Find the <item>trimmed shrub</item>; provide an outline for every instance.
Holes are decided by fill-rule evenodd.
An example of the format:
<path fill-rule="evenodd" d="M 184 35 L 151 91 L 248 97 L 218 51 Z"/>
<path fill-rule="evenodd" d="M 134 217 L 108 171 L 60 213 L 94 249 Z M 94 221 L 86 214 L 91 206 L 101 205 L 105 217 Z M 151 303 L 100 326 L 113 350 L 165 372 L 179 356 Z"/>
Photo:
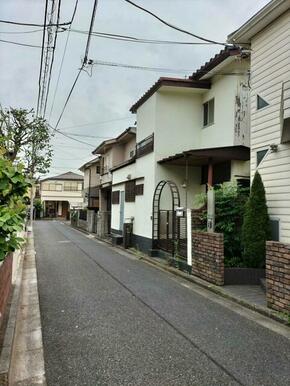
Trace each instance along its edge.
<path fill-rule="evenodd" d="M 264 187 L 261 177 L 258 171 L 255 174 L 252 184 L 249 198 L 246 204 L 243 223 L 242 232 L 243 259 L 246 266 L 256 268 L 261 268 L 265 266 L 265 256 L 266 240 L 269 239 L 270 233 L 270 227 Z"/>

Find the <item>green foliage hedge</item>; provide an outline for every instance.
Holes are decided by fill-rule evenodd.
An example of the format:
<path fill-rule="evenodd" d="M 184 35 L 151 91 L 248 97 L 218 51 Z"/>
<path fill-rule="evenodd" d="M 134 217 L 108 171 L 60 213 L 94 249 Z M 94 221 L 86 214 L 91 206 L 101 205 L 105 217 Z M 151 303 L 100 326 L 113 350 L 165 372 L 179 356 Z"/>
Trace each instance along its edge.
<path fill-rule="evenodd" d="M 250 195 L 246 205 L 242 232 L 243 248 L 243 260 L 248 267 L 261 268 L 265 266 L 265 254 L 266 240 L 270 238 L 270 227 L 268 214 L 264 186 L 259 172 L 256 172 L 252 183 Z"/>
<path fill-rule="evenodd" d="M 215 193 L 215 206 L 216 210 L 215 227 L 216 232 L 224 234 L 224 243 L 225 265 L 228 266 L 243 266 L 242 258 L 242 230 L 243 216 L 245 209 L 245 204 L 248 198 L 249 192 L 249 188 L 242 188 L 235 184 L 226 183 L 216 188 Z"/>
<path fill-rule="evenodd" d="M 8 253 L 18 249 L 23 241 L 23 239 L 17 237 L 17 233 L 23 229 L 26 210 L 25 197 L 29 183 L 27 182 L 22 170 L 21 166 L 17 165 L 18 166 L 13 165 L 12 162 L 6 159 L 0 154 L 0 261 L 4 259 Z"/>

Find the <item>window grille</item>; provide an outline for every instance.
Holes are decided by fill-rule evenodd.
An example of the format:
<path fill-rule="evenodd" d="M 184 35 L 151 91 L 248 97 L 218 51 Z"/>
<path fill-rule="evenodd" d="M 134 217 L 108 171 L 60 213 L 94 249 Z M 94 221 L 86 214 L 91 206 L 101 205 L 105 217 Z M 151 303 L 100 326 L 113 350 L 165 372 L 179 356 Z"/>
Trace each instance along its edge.
<path fill-rule="evenodd" d="M 131 181 L 127 181 L 125 184 L 125 202 L 135 202 L 135 180 Z"/>

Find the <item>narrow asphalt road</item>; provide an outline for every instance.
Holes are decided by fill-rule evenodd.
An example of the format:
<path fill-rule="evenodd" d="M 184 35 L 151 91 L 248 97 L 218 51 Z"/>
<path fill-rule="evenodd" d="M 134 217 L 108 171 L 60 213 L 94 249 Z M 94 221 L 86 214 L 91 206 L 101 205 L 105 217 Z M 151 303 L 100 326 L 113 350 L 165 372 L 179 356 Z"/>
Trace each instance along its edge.
<path fill-rule="evenodd" d="M 34 228 L 39 286 L 39 291 L 47 382 L 49 386 L 82 385 L 166 386 L 177 385 L 220 386 L 231 385 L 268 386 L 290 385 L 290 340 L 191 289 L 186 282 L 132 257 L 127 256 L 59 222 L 53 221 L 38 221 Z"/>

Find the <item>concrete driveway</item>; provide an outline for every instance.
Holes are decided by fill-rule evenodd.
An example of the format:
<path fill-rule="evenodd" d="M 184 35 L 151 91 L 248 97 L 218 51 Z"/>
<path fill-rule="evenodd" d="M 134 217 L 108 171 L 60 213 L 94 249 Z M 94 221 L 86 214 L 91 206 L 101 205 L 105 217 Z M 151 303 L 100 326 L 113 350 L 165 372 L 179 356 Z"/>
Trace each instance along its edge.
<path fill-rule="evenodd" d="M 46 374 L 48 385 L 96 385 L 169 386 L 173 385 L 188 386 L 260 385 L 285 386 L 290 384 L 290 340 L 279 333 L 280 325 L 269 321 L 270 329 L 259 324 L 259 318 L 247 317 L 247 311 L 240 312 L 238 307 L 213 295 L 207 295 L 207 291 L 196 290 L 191 284 L 99 242 L 57 221 L 37 221 L 34 228 L 39 286 L 40 305 L 43 333 Z"/>

